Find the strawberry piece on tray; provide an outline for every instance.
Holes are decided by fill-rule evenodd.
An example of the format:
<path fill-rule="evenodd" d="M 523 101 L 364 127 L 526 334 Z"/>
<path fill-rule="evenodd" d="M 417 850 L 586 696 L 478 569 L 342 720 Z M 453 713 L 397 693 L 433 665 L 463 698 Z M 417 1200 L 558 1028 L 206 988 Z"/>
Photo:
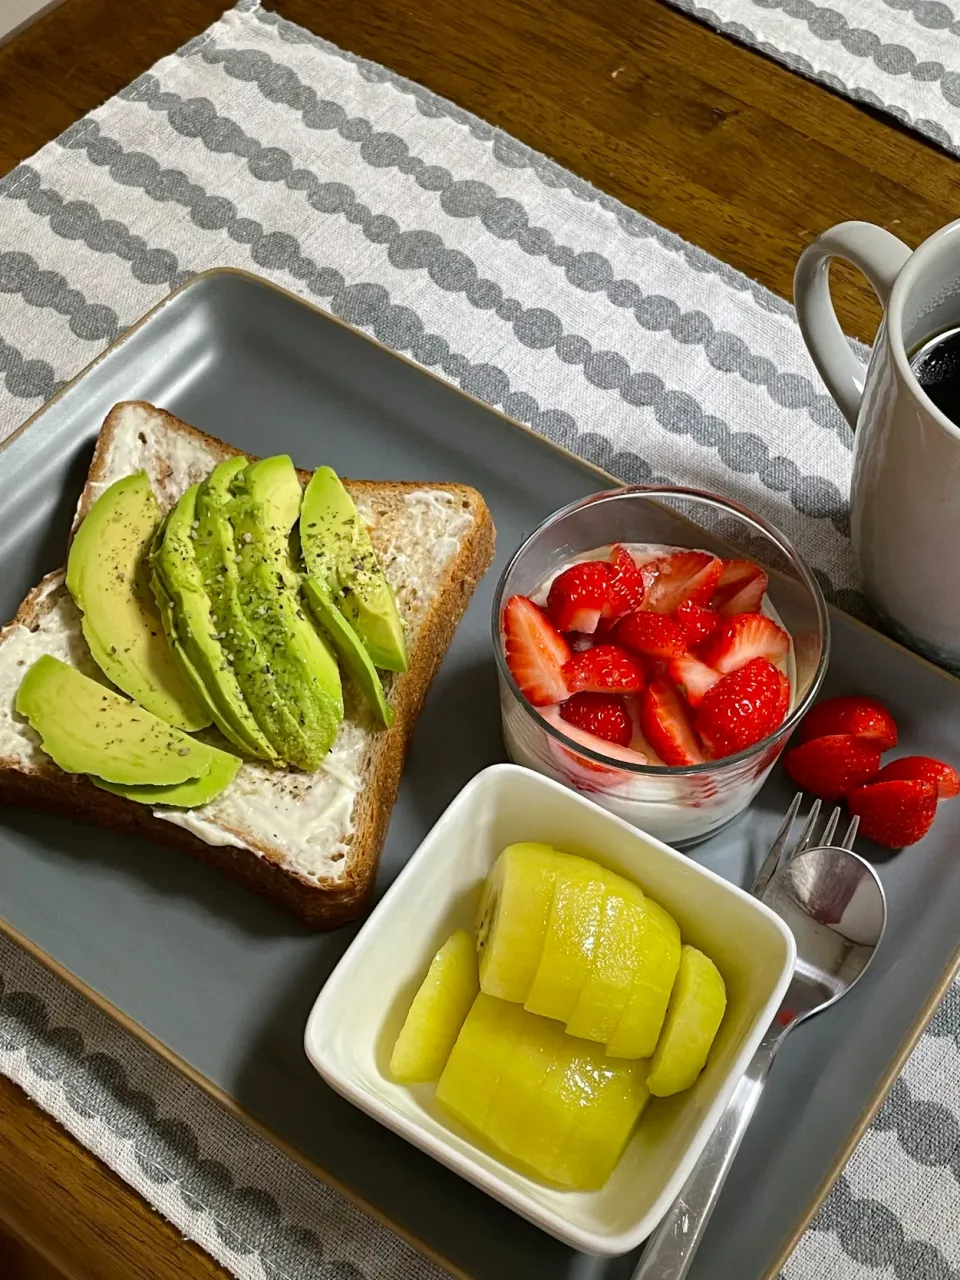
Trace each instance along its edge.
<path fill-rule="evenodd" d="M 585 651 L 576 653 L 563 670 L 570 693 L 585 692 L 604 692 L 635 693 L 642 690 L 646 683 L 646 672 L 642 662 L 637 655 L 620 646 L 609 643 L 600 643 Z"/>
<path fill-rule="evenodd" d="M 786 632 L 764 614 L 754 613 L 742 613 L 729 618 L 719 632 L 704 647 L 701 657 L 704 662 L 724 674 L 728 674 L 756 658 L 762 658 L 774 664 L 786 657 L 790 648 L 790 641 Z"/>
<path fill-rule="evenodd" d="M 686 707 L 676 687 L 666 678 L 656 678 L 641 695 L 640 708 L 640 725 L 643 735 L 664 764 L 671 766 L 693 765 L 703 763 L 703 756 Z"/>
<path fill-rule="evenodd" d="M 881 752 L 875 743 L 864 741 L 848 734 L 837 734 L 820 737 L 789 750 L 784 757 L 784 765 L 789 776 L 798 786 L 827 801 L 836 801 L 876 778 L 880 767 Z"/>
<path fill-rule="evenodd" d="M 683 656 L 686 650 L 686 638 L 682 625 L 673 618 L 659 614 L 640 611 L 629 615 L 618 623 L 611 634 L 614 642 L 651 657 L 670 658 Z"/>
<path fill-rule="evenodd" d="M 915 843 L 925 835 L 934 821 L 937 805 L 937 788 L 933 783 L 918 779 L 875 782 L 852 791 L 848 797 L 849 812 L 860 817 L 859 834 L 889 848 L 898 849 Z"/>
<path fill-rule="evenodd" d="M 671 659 L 667 665 L 667 674 L 680 689 L 689 705 L 693 707 L 699 706 L 707 692 L 723 678 L 714 668 L 708 666 L 691 655 L 687 654 L 679 658 Z"/>
<path fill-rule="evenodd" d="M 740 613 L 758 612 L 768 587 L 768 574 L 751 560 L 728 560 L 723 562 L 716 590 L 711 603 L 725 618 Z"/>
<path fill-rule="evenodd" d="M 643 566 L 645 574 L 652 578 L 647 587 L 644 609 L 661 614 L 671 614 L 685 601 L 705 605 L 709 604 L 719 581 L 722 570 L 722 561 L 703 551 L 678 551 L 651 561 Z"/>
<path fill-rule="evenodd" d="M 922 756 L 908 756 L 890 762 L 882 767 L 874 780 L 880 782 L 918 779 L 932 783 L 937 789 L 938 799 L 952 798 L 960 794 L 960 775 L 949 765 L 934 758 Z"/>
<path fill-rule="evenodd" d="M 632 724 L 623 699 L 617 695 L 597 693 L 578 693 L 564 701 L 560 708 L 560 715 L 563 720 L 596 737 L 623 747 L 628 747 L 632 736 Z"/>
<path fill-rule="evenodd" d="M 515 595 L 507 603 L 504 613 L 504 648 L 508 667 L 525 698 L 534 706 L 558 703 L 569 695 L 563 669 L 572 657 L 570 647 L 543 611 L 527 597 Z"/>
<path fill-rule="evenodd" d="M 898 738 L 897 726 L 890 712 L 878 699 L 857 695 L 829 698 L 815 705 L 805 717 L 798 731 L 798 738 L 801 744 L 826 735 L 848 734 L 871 742 L 883 752 L 897 745 Z"/>
<path fill-rule="evenodd" d="M 764 658 L 756 657 L 725 675 L 704 694 L 697 717 L 696 727 L 705 748 L 714 759 L 732 755 L 758 743 L 775 731 L 781 724 L 789 704 L 789 683 L 785 675 Z"/>
<path fill-rule="evenodd" d="M 571 566 L 556 577 L 549 588 L 546 607 L 549 617 L 560 632 L 574 631 L 593 635 L 604 611 L 611 606 L 614 571 L 606 561 L 587 560 Z"/>

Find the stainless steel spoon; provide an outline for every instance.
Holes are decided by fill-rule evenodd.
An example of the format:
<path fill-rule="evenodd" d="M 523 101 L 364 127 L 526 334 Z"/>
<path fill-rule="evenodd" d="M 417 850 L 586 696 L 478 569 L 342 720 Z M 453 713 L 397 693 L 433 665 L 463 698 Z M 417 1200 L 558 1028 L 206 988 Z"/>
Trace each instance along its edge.
<path fill-rule="evenodd" d="M 788 1034 L 801 1022 L 832 1005 L 852 988 L 869 965 L 881 940 L 886 922 L 886 904 L 883 888 L 873 868 L 858 855 L 843 847 L 812 848 L 795 856 L 773 872 L 760 898 L 789 924 L 798 945 L 795 973 L 783 1002 L 701 1156 L 673 1205 L 648 1241 L 631 1280 L 682 1280 L 687 1274 L 736 1153 L 757 1106 L 773 1059 Z"/>

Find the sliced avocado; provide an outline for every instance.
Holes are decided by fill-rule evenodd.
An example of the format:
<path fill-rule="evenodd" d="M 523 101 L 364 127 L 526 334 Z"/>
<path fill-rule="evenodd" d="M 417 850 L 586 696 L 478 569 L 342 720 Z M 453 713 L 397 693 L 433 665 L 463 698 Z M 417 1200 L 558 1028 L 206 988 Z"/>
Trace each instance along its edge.
<path fill-rule="evenodd" d="M 96 500 L 77 531 L 68 556 L 66 584 L 82 613 L 82 631 L 96 663 L 114 684 L 163 721 L 189 731 L 204 727 L 212 722 L 206 707 L 183 677 L 172 656 L 149 584 L 146 558 L 160 517 L 157 503 L 144 471 L 115 482 Z"/>
<path fill-rule="evenodd" d="M 323 466 L 316 470 L 304 493 L 300 521 L 300 537 L 309 576 L 330 595 L 361 640 L 375 667 L 400 672 L 407 670 L 407 656 L 402 623 L 397 610 L 395 595 L 381 568 L 369 534 L 350 495 L 333 469 Z"/>
<path fill-rule="evenodd" d="M 94 776 L 90 779 L 100 788 L 113 794 L 147 805 L 164 805 L 189 808 L 206 804 L 226 789 L 237 773 L 241 762 L 239 758 L 221 752 L 221 758 L 214 763 L 206 774 L 199 778 L 168 786 L 125 786 L 108 782 Z"/>
<path fill-rule="evenodd" d="M 210 707 L 213 720 L 224 735 L 240 749 L 254 756 L 272 761 L 278 760 L 277 753 L 261 731 L 246 701 L 234 670 L 218 638 L 218 630 L 213 618 L 211 599 L 204 588 L 203 577 L 197 561 L 193 538 L 197 495 L 200 485 L 196 485 L 186 491 L 164 521 L 151 551 L 152 585 L 175 657 L 181 662 L 188 680 L 194 680 Z"/>
<path fill-rule="evenodd" d="M 303 584 L 304 593 L 313 616 L 327 634 L 348 672 L 368 702 L 373 706 L 385 726 L 391 726 L 395 713 L 387 704 L 381 680 L 373 663 L 354 630 L 335 606 L 330 596 L 324 593 L 314 579 L 308 577 Z"/>
<path fill-rule="evenodd" d="M 64 772 L 91 774 L 106 781 L 126 785 L 172 785 L 203 777 L 231 756 L 194 739 L 130 701 L 48 654 L 41 657 L 29 668 L 17 692 L 15 706 L 42 738 L 43 749 Z"/>
<path fill-rule="evenodd" d="M 242 455 L 220 463 L 202 485 L 197 495 L 194 546 L 203 585 L 209 596 L 215 628 L 247 703 L 262 732 L 282 760 L 294 762 L 308 754 L 306 737 L 298 722 L 285 705 L 270 667 L 266 650 L 262 648 L 257 635 L 247 621 L 239 600 L 239 576 L 233 530 L 226 513 L 231 497 L 230 486 L 235 475 L 246 467 L 247 461 Z"/>
<path fill-rule="evenodd" d="M 238 472 L 231 483 L 233 498 L 228 507 L 239 571 L 238 595 L 245 618 L 257 636 L 285 704 L 298 721 L 307 740 L 307 753 L 291 761 L 310 771 L 318 768 L 332 745 L 344 712 L 339 668 L 334 653 L 302 609 L 299 596 L 299 579 L 290 560 L 290 535 L 300 511 L 301 488 L 290 457 L 280 456 L 261 460 Z"/>

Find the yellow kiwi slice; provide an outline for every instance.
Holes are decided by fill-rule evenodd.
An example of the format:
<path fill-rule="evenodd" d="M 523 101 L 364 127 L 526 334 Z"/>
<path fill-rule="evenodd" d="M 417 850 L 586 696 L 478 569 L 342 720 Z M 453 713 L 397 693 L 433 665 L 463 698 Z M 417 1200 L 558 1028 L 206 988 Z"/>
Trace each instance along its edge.
<path fill-rule="evenodd" d="M 647 1058 L 653 1053 L 662 1029 L 681 958 L 681 944 L 679 927 L 671 915 L 651 898 L 645 898 L 641 908 L 642 926 L 639 954 L 627 1000 L 614 1030 L 607 1042 L 607 1053 L 614 1058 Z"/>
<path fill-rule="evenodd" d="M 486 995 L 523 1004 L 538 966 L 554 893 L 556 870 L 564 858 L 549 845 L 531 842 L 509 845 L 499 856 L 482 890 L 477 916 L 477 943 L 481 989 Z"/>
<path fill-rule="evenodd" d="M 589 971 L 599 931 L 609 873 L 590 860 L 569 855 L 564 857 L 559 871 L 539 963 L 525 1001 L 527 1011 L 546 1017 L 566 1021 L 575 1006 Z"/>
<path fill-rule="evenodd" d="M 505 1064 L 504 1046 L 516 1033 L 523 1007 L 486 995 L 481 991 L 477 996 L 464 1022 L 438 1082 L 435 1095 L 437 1102 L 465 1125 L 481 1133 L 486 1116 Z"/>
<path fill-rule="evenodd" d="M 390 1062 L 390 1074 L 399 1083 L 433 1082 L 440 1077 L 464 1021 L 479 991 L 477 959 L 473 937 L 464 929 L 453 934 L 435 955 L 421 986 L 414 997 L 393 1049 Z"/>
<path fill-rule="evenodd" d="M 712 960 L 691 945 L 683 945 L 678 972 L 661 1036 L 650 1063 L 648 1086 L 653 1095 L 665 1097 L 691 1087 L 703 1069 L 724 1015 L 726 1004 L 726 989 L 723 979 Z"/>

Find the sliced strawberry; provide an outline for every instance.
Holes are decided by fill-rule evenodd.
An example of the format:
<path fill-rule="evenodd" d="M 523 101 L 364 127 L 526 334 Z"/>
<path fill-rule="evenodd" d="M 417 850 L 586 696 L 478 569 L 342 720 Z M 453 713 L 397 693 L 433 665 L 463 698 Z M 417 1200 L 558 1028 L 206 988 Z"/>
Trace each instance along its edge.
<path fill-rule="evenodd" d="M 603 618 L 616 619 L 641 608 L 645 594 L 645 582 L 644 577 L 629 552 L 621 544 L 614 544 L 608 562 L 613 570 L 610 589 L 611 603 L 604 611 Z"/>
<path fill-rule="evenodd" d="M 697 717 L 696 727 L 706 751 L 715 759 L 734 754 L 760 742 L 778 728 L 783 718 L 785 700 L 789 701 L 789 683 L 786 676 L 764 658 L 756 657 L 726 674 L 704 694 Z"/>
<path fill-rule="evenodd" d="M 560 705 L 560 716 L 564 721 L 605 741 L 625 748 L 629 745 L 632 734 L 632 725 L 623 698 L 613 694 L 583 692 L 574 695 Z"/>
<path fill-rule="evenodd" d="M 508 667 L 523 695 L 532 705 L 539 706 L 558 703 L 569 695 L 562 668 L 572 658 L 569 646 L 543 611 L 527 597 L 517 594 L 509 599 L 505 608 L 503 621 L 505 654 Z"/>
<path fill-rule="evenodd" d="M 918 779 L 929 782 L 937 787 L 938 799 L 952 798 L 960 794 L 960 775 L 948 764 L 933 758 L 921 756 L 909 756 L 892 761 L 882 767 L 876 777 L 875 782 Z"/>
<path fill-rule="evenodd" d="M 723 562 L 718 584 L 711 603 L 725 618 L 739 613 L 758 612 L 768 587 L 768 574 L 751 560 L 728 560 Z"/>
<path fill-rule="evenodd" d="M 568 782 L 581 790 L 597 792 L 629 780 L 631 775 L 626 771 L 613 765 L 604 765 L 588 758 L 576 750 L 550 739 L 549 745 L 558 767 Z M 562 719 L 559 707 L 546 707 L 541 713 L 560 733 L 577 745 L 617 762 L 644 765 L 653 763 L 649 755 L 631 747 L 623 747 L 601 738 Z"/>
<path fill-rule="evenodd" d="M 761 657 L 774 664 L 789 653 L 790 642 L 787 633 L 765 615 L 754 613 L 742 613 L 729 618 L 719 632 L 704 646 L 701 657 L 706 664 L 714 667 L 723 674 L 728 674 L 755 658 Z"/>
<path fill-rule="evenodd" d="M 789 776 L 798 786 L 825 800 L 831 801 L 839 799 L 874 779 L 878 773 L 881 753 L 875 743 L 869 743 L 847 734 L 837 734 L 818 738 L 789 750 L 784 757 L 784 765 Z"/>
<path fill-rule="evenodd" d="M 680 689 L 689 705 L 693 707 L 698 707 L 709 690 L 723 678 L 719 672 L 703 663 L 693 656 L 688 654 L 682 657 L 669 660 L 666 669 L 670 678 Z"/>
<path fill-rule="evenodd" d="M 826 735 L 847 734 L 869 741 L 883 751 L 893 748 L 898 742 L 897 726 L 890 711 L 878 700 L 866 696 L 854 695 L 827 699 L 814 706 L 801 723 L 798 734 L 801 743 Z"/>
<path fill-rule="evenodd" d="M 721 625 L 720 613 L 711 608 L 687 600 L 680 603 L 674 616 L 685 631 L 688 648 L 692 649 L 709 639 Z"/>
<path fill-rule="evenodd" d="M 640 697 L 640 722 L 643 735 L 665 765 L 674 766 L 700 764 L 704 759 L 689 717 L 689 713 L 678 691 L 668 679 L 656 678 Z"/>
<path fill-rule="evenodd" d="M 704 606 L 709 603 L 720 577 L 722 566 L 721 561 L 705 552 L 693 551 L 678 551 L 647 563 L 643 568 L 648 575 L 654 575 L 653 580 L 648 586 L 644 606 L 647 610 L 662 614 L 672 614 L 685 599 Z"/>
<path fill-rule="evenodd" d="M 686 640 L 683 628 L 675 619 L 662 615 L 641 611 L 629 615 L 618 623 L 611 634 L 614 642 L 651 657 L 681 657 L 686 651 Z"/>
<path fill-rule="evenodd" d="M 551 584 L 548 594 L 546 608 L 552 623 L 562 632 L 575 631 L 593 635 L 604 608 L 610 606 L 614 570 L 605 561 L 584 561 L 572 566 L 558 575 Z"/>
<path fill-rule="evenodd" d="M 860 817 L 859 834 L 887 847 L 897 849 L 915 843 L 925 835 L 934 821 L 937 805 L 937 787 L 932 783 L 919 779 L 876 782 L 852 791 L 847 798 L 851 813 Z"/>
<path fill-rule="evenodd" d="M 646 672 L 642 662 L 637 655 L 615 644 L 601 643 L 584 652 L 577 653 L 564 668 L 564 674 L 570 693 L 585 692 L 607 692 L 632 693 L 641 691 L 646 686 Z"/>

